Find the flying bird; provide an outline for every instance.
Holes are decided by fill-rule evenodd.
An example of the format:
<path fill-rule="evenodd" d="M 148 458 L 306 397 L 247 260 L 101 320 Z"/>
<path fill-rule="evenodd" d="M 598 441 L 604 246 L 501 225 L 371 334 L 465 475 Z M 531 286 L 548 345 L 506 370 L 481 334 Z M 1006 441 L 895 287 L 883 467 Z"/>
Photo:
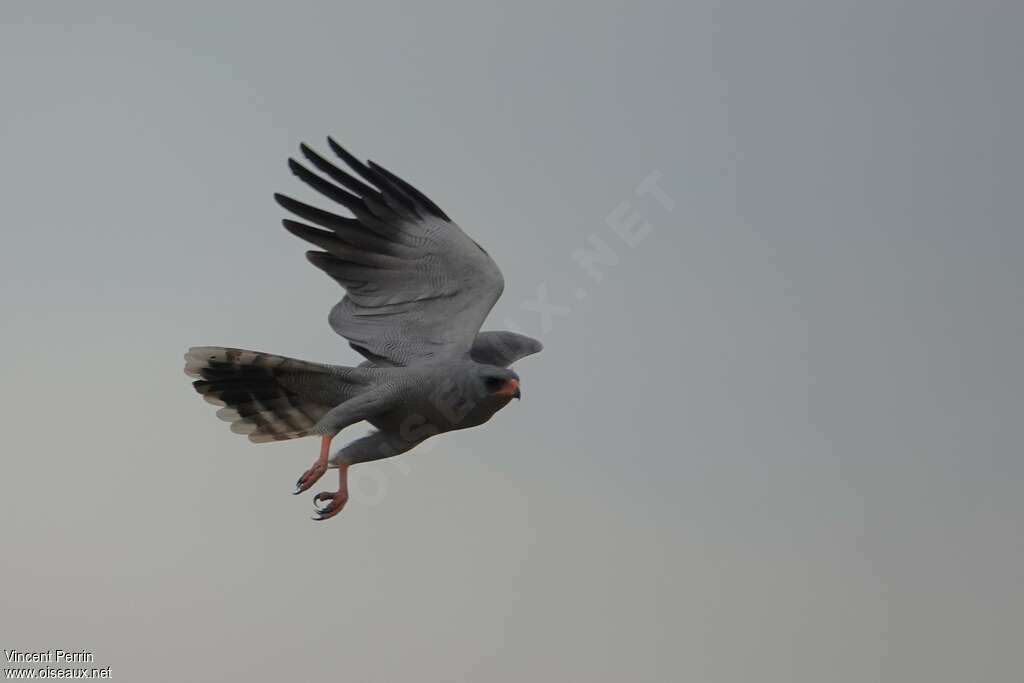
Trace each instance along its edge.
<path fill-rule="evenodd" d="M 339 471 L 338 489 L 314 495 L 317 521 L 337 516 L 348 500 L 348 470 L 351 465 L 402 454 L 435 434 L 481 425 L 521 393 L 520 378 L 510 367 L 517 360 L 542 350 L 540 341 L 509 331 L 480 331 L 480 327 L 504 289 L 503 275 L 491 257 L 432 201 L 408 183 L 375 162 L 362 162 L 328 137 L 329 148 L 349 167 L 345 170 L 302 143 L 300 152 L 320 174 L 289 158 L 290 170 L 302 181 L 352 215 L 346 217 L 276 193 L 278 205 L 305 222 L 284 219 L 287 231 L 319 248 L 306 253 L 308 260 L 344 287 L 344 298 L 329 311 L 329 325 L 367 360 L 356 367 L 329 365 L 243 349 L 207 346 L 189 348 L 185 369 L 202 398 L 220 407 L 216 415 L 255 443 L 319 436 L 319 456 L 297 482 L 295 494 L 308 490 L 332 467 Z M 376 430 L 330 454 L 331 441 L 346 427 L 365 421 Z"/>

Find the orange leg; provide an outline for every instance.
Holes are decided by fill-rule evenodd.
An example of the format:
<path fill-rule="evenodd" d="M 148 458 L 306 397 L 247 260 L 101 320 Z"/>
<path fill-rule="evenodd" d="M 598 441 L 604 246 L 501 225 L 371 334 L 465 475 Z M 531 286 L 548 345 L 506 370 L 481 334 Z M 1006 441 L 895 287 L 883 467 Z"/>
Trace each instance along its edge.
<path fill-rule="evenodd" d="M 317 494 L 314 498 L 314 506 L 317 510 L 317 516 L 312 519 L 319 521 L 328 519 L 338 514 L 345 505 L 348 499 L 348 493 L 347 474 L 349 465 L 343 463 L 338 465 L 339 477 L 339 489 L 335 492 L 322 492 Z M 319 507 L 318 503 L 326 500 L 331 500 L 329 504 L 323 507 Z"/>
<path fill-rule="evenodd" d="M 296 495 L 307 490 L 321 478 L 328 468 L 328 461 L 330 445 L 332 437 L 327 435 L 323 435 L 319 457 L 314 463 L 299 479 L 296 484 L 296 489 L 293 493 Z"/>

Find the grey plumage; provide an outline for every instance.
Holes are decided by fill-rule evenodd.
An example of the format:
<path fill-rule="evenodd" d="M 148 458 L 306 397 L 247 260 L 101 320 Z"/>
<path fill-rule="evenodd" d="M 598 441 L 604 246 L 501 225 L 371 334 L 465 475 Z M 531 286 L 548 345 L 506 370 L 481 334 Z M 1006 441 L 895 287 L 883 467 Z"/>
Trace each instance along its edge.
<path fill-rule="evenodd" d="M 369 185 L 353 177 L 303 145 L 302 152 L 317 168 L 345 187 L 336 185 L 291 159 L 290 169 L 307 185 L 352 211 L 355 222 L 339 221 L 340 217 L 310 212 L 306 206 L 280 194 L 275 197 L 284 208 L 332 230 L 328 232 L 290 220 L 284 224 L 289 231 L 323 249 L 306 254 L 311 262 L 341 284 L 348 293 L 330 312 L 329 324 L 363 354 L 402 365 L 462 357 L 470 350 L 482 322 L 504 289 L 503 275 L 488 254 L 418 191 L 372 162 L 362 165 L 332 140 L 332 146 Z"/>
<path fill-rule="evenodd" d="M 470 350 L 470 357 L 478 363 L 503 367 L 508 367 L 517 360 L 543 350 L 540 342 L 527 336 L 507 331 L 487 331 L 478 333 Z M 373 357 L 364 350 L 360 352 L 369 359 L 358 367 L 385 367 L 395 365 L 387 359 L 379 357 Z"/>
<path fill-rule="evenodd" d="M 470 352 L 471 357 L 479 363 L 508 367 L 521 358 L 540 352 L 543 348 L 540 342 L 525 335 L 504 331 L 488 331 L 479 333 L 476 337 Z"/>
<path fill-rule="evenodd" d="M 319 248 L 306 253 L 310 262 L 344 287 L 346 293 L 330 312 L 329 325 L 368 360 L 356 368 L 313 363 L 258 352 L 217 347 L 195 347 L 186 354 L 186 373 L 196 378 L 194 387 L 207 400 L 223 407 L 217 414 L 256 443 L 318 434 L 330 438 L 346 426 L 365 420 L 380 430 L 340 449 L 331 459 L 331 465 L 342 466 L 402 453 L 433 434 L 482 424 L 519 393 L 519 377 L 507 366 L 542 349 L 539 341 L 516 333 L 500 331 L 479 332 L 479 328 L 504 288 L 502 273 L 488 254 L 423 193 L 379 164 L 362 162 L 328 137 L 329 148 L 349 167 L 347 171 L 303 144 L 300 152 L 319 174 L 291 158 L 288 166 L 301 181 L 353 214 L 345 217 L 277 193 L 276 202 L 300 220 L 284 219 L 287 231 Z"/>

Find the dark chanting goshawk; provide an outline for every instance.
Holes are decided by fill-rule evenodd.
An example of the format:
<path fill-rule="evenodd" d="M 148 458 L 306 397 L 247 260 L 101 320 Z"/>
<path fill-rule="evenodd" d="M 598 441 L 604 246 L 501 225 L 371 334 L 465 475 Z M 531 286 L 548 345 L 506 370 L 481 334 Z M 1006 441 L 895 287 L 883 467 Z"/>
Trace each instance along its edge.
<path fill-rule="evenodd" d="M 503 276 L 492 258 L 434 203 L 416 188 L 373 161 L 364 164 L 328 137 L 329 147 L 352 171 L 344 170 L 303 144 L 300 151 L 321 175 L 290 159 L 290 170 L 318 193 L 347 209 L 353 217 L 341 216 L 279 194 L 274 197 L 283 208 L 308 223 L 284 219 L 286 230 L 320 248 L 306 253 L 310 262 L 336 280 L 347 292 L 329 314 L 329 325 L 367 360 L 357 367 L 329 365 L 236 348 L 192 347 L 186 355 L 185 373 L 197 379 L 192 385 L 208 401 L 221 407 L 216 416 L 231 423 L 231 430 L 259 443 L 317 435 L 322 440 L 318 459 L 297 481 L 295 494 L 308 490 L 331 467 L 339 469 L 339 490 L 315 495 L 318 521 L 335 516 L 348 500 L 347 472 L 350 465 L 401 454 L 435 434 L 481 425 L 521 393 L 519 376 L 508 366 L 543 347 L 537 340 L 507 331 L 480 331 L 480 326 L 503 291 Z M 330 454 L 331 440 L 345 428 L 364 420 L 377 429 Z"/>

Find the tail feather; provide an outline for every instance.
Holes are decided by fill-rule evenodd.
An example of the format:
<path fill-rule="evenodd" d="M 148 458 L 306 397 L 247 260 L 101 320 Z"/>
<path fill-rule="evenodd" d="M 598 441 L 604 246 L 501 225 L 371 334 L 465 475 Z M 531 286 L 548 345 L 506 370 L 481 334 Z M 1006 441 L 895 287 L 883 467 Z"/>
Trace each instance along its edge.
<path fill-rule="evenodd" d="M 339 377 L 334 367 L 270 354 L 233 348 L 211 347 L 192 347 L 185 356 L 187 375 L 197 379 L 192 385 L 206 401 L 222 407 L 216 414 L 221 419 L 231 423 L 231 432 L 248 435 L 249 440 L 257 443 L 291 439 L 308 435 L 318 420 L 330 409 L 348 397 L 343 378 Z"/>

